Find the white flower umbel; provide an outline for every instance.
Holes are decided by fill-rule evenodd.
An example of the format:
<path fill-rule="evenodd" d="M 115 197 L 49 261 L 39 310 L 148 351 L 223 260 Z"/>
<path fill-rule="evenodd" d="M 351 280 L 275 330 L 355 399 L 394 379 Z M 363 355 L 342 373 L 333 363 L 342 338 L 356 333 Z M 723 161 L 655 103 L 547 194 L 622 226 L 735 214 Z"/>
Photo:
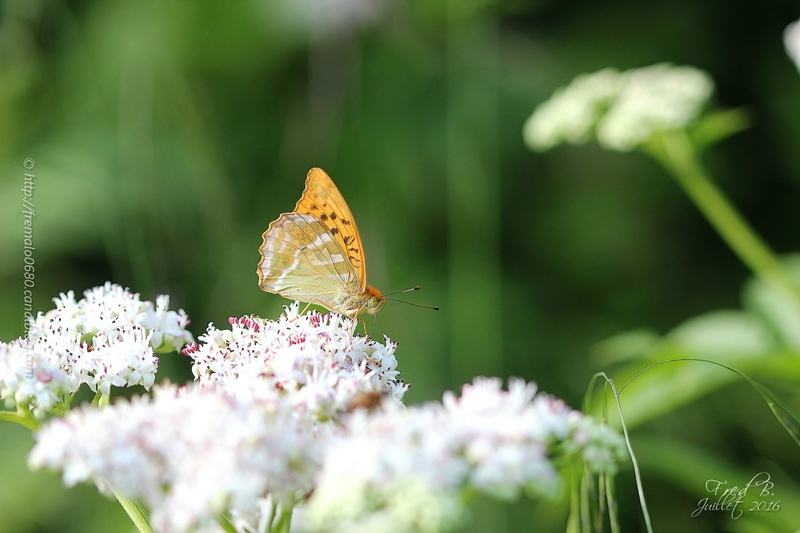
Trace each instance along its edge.
<path fill-rule="evenodd" d="M 795 21 L 786 28 L 783 35 L 784 43 L 787 53 L 794 62 L 798 69 L 800 69 L 800 21 Z"/>
<path fill-rule="evenodd" d="M 564 142 L 579 144 L 594 138 L 605 148 L 618 151 L 629 151 L 644 143 L 656 133 L 685 128 L 697 120 L 712 96 L 714 87 L 712 79 L 704 71 L 691 67 L 663 63 L 620 72 L 613 69 L 604 69 L 593 74 L 580 75 L 567 86 L 557 90 L 550 99 L 538 106 L 525 124 L 523 134 L 526 144 L 533 150 L 544 151 Z"/>
<path fill-rule="evenodd" d="M 159 295 L 155 305 L 118 285 L 107 282 L 104 286 L 86 290 L 84 299 L 76 301 L 72 290 L 54 299 L 57 308 L 40 314 L 33 320 L 27 338 L 15 340 L 8 344 L 0 343 L 0 397 L 7 405 L 32 410 L 35 417 L 40 418 L 61 399 L 68 403 L 68 395 L 76 392 L 82 383 L 107 397 L 112 387 L 128 387 L 138 385 L 148 388 L 153 385 L 159 362 L 154 349 L 172 351 L 193 340 L 186 328 L 190 321 L 182 309 L 177 312 L 168 310 L 169 296 Z"/>
<path fill-rule="evenodd" d="M 318 445 L 311 433 L 303 431 L 295 417 L 280 404 L 267 404 L 257 401 L 241 401 L 218 390 L 193 386 L 188 389 L 163 384 L 155 388 L 153 400 L 145 397 L 117 403 L 106 408 L 86 407 L 68 413 L 64 419 L 53 419 L 36 434 L 37 442 L 29 457 L 31 468 L 62 469 L 65 485 L 92 480 L 103 490 L 111 489 L 129 498 L 139 499 L 149 507 L 152 525 L 160 532 L 187 531 L 192 527 L 215 518 L 234 506 L 239 514 L 257 510 L 261 499 L 268 493 L 278 501 L 292 502 L 295 495 L 309 492 L 318 466 Z"/>
<path fill-rule="evenodd" d="M 678 67 L 667 64 L 658 64 L 653 66 L 626 71 L 623 75 L 625 82 L 623 88 L 612 106 L 600 120 L 597 127 L 597 138 L 599 143 L 607 149 L 621 151 L 629 151 L 644 142 L 655 133 L 684 128 L 696 120 L 712 95 L 714 86 L 709 74 L 695 68 L 683 66 Z"/>
<path fill-rule="evenodd" d="M 275 321 L 252 317 L 230 318 L 231 330 L 219 330 L 210 324 L 206 333 L 199 337 L 200 344 L 187 347 L 183 352 L 194 360 L 193 372 L 201 384 L 215 387 L 241 398 L 251 397 L 265 399 L 284 397 L 293 404 L 296 413 L 310 421 L 334 418 L 341 412 L 349 410 L 361 395 L 378 394 L 399 405 L 408 387 L 398 378 L 397 361 L 394 355 L 396 344 L 385 338 L 385 344 L 354 334 L 354 322 L 335 313 L 321 314 L 314 312 L 298 315 L 299 302 L 286 307 L 286 313 Z"/>
<path fill-rule="evenodd" d="M 329 446 L 316 488 L 308 503 L 307 529 L 324 531 L 443 531 L 458 525 L 465 513 L 462 496 L 475 490 L 493 497 L 508 500 L 516 498 L 523 493 L 531 497 L 556 496 L 561 482 L 552 460 L 566 454 L 582 454 L 593 471 L 612 470 L 624 455 L 624 443 L 617 433 L 550 396 L 536 393 L 536 384 L 511 379 L 508 392 L 503 391 L 501 379 L 477 378 L 473 384 L 464 387 L 460 399 L 451 393 L 445 394 L 442 404 L 435 403 L 404 409 L 391 406 L 383 412 L 372 413 L 362 410 L 345 419 L 345 431 Z"/>
<path fill-rule="evenodd" d="M 29 336 L 34 339 L 44 334 L 48 329 L 48 325 L 56 324 L 67 329 L 78 331 L 89 344 L 96 333 L 101 333 L 110 338 L 116 336 L 120 330 L 134 326 L 140 327 L 152 334 L 149 340 L 157 353 L 164 353 L 179 350 L 188 342 L 193 340 L 191 333 L 186 328 L 189 323 L 189 318 L 182 309 L 175 311 L 168 310 L 170 296 L 158 294 L 155 305 L 149 301 L 142 301 L 138 293 L 133 293 L 119 285 L 107 282 L 103 285 L 85 291 L 83 299 L 76 301 L 72 290 L 53 299 L 56 308 L 45 313 L 41 313 L 32 321 Z"/>
<path fill-rule="evenodd" d="M 75 362 L 71 372 L 75 375 L 80 375 L 93 391 L 109 396 L 111 387 L 129 387 L 141 384 L 147 390 L 153 385 L 158 367 L 158 360 L 153 351 L 150 340 L 152 332 L 148 333 L 139 326 L 119 327 L 111 337 L 101 332 L 94 334 L 91 350 L 84 350 Z"/>
<path fill-rule="evenodd" d="M 137 325 L 118 326 L 111 336 L 98 332 L 92 338 L 92 344 L 87 343 L 79 330 L 61 325 L 58 318 L 44 324 L 33 338 L 16 339 L 10 343 L 0 343 L 0 398 L 5 399 L 6 405 L 30 409 L 36 418 L 41 418 L 60 400 L 68 401 L 67 396 L 77 391 L 81 384 L 85 383 L 94 391 L 109 396 L 111 387 L 126 387 L 141 385 L 147 388 L 153 385 L 159 362 L 150 345 L 150 335 Z"/>
<path fill-rule="evenodd" d="M 35 417 L 41 418 L 58 402 L 60 398 L 77 390 L 80 384 L 79 380 L 72 374 L 65 371 L 70 354 L 70 349 L 54 349 L 51 344 L 40 342 L 33 342 L 29 339 L 17 339 L 9 343 L 0 342 L 0 398 L 4 398 L 6 407 L 11 408 L 16 406 L 21 409 L 31 410 Z M 62 348 L 71 342 L 73 352 L 77 353 L 81 350 L 77 339 L 65 339 L 61 344 Z"/>
<path fill-rule="evenodd" d="M 574 144 L 583 144 L 591 139 L 598 120 L 605 113 L 619 93 L 625 82 L 617 69 L 607 68 L 591 74 L 582 74 L 575 78 L 568 86 L 557 89 L 550 99 L 539 105 L 525 124 L 523 133 L 524 139 L 530 148 L 539 151 L 547 150 L 563 142 Z"/>
<path fill-rule="evenodd" d="M 75 392 L 83 382 L 94 391 L 109 396 L 111 387 L 126 387 L 141 385 L 147 389 L 153 385 L 158 367 L 158 360 L 150 343 L 151 333 L 137 325 L 117 325 L 111 332 L 95 332 L 88 342 L 80 330 L 73 325 L 64 326 L 59 316 L 44 323 L 32 338 L 20 339 L 14 342 L 30 351 L 27 367 L 15 369 L 17 374 L 33 369 L 37 372 L 41 365 L 57 364 L 60 370 L 66 373 L 71 385 L 69 393 Z M 46 360 L 36 354 L 46 354 Z"/>

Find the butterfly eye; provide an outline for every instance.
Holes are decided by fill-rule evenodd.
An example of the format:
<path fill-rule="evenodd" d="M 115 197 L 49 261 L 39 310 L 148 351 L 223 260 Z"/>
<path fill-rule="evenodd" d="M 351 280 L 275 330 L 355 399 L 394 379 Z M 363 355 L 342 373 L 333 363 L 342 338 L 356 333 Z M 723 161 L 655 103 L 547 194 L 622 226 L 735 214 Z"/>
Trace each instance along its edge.
<path fill-rule="evenodd" d="M 369 298 L 368 305 L 371 308 L 375 308 L 379 306 L 379 300 L 375 297 L 374 296 Z"/>

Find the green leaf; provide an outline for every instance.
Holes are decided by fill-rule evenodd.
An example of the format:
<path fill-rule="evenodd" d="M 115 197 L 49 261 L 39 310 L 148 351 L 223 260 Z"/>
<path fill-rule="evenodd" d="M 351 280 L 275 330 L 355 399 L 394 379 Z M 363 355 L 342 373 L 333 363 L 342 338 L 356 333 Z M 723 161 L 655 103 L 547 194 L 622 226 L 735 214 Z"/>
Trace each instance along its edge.
<path fill-rule="evenodd" d="M 748 112 L 743 108 L 721 110 L 713 110 L 707 113 L 691 128 L 689 135 L 695 150 L 699 154 L 721 141 L 750 127 L 753 122 Z"/>
<path fill-rule="evenodd" d="M 743 306 L 762 318 L 780 345 L 792 348 L 800 348 L 800 307 L 793 295 L 762 279 L 754 278 L 747 283 L 743 291 Z M 792 279 L 800 284 L 800 255 L 793 254 L 782 258 L 782 263 Z"/>
<path fill-rule="evenodd" d="M 590 356 L 595 361 L 602 364 L 609 364 L 643 358 L 652 354 L 657 348 L 662 339 L 661 335 L 652 330 L 643 328 L 620 333 L 597 343 L 592 347 Z"/>
<path fill-rule="evenodd" d="M 722 310 L 707 313 L 687 320 L 669 333 L 669 337 L 676 342 L 690 355 L 716 360 L 721 360 L 737 357 L 759 355 L 768 352 L 771 346 L 771 335 L 762 321 L 757 317 L 745 312 L 730 310 Z"/>

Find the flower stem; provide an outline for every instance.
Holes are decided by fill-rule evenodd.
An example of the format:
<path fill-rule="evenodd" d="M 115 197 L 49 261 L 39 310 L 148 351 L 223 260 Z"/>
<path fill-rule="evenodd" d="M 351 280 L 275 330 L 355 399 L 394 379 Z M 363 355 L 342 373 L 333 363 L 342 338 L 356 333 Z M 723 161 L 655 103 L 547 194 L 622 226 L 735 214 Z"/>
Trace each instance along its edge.
<path fill-rule="evenodd" d="M 289 506 L 281 506 L 280 514 L 277 522 L 272 529 L 272 532 L 277 533 L 289 533 L 290 529 L 291 521 L 292 517 L 293 507 Z"/>
<path fill-rule="evenodd" d="M 129 517 L 134 524 L 139 533 L 155 533 L 155 531 L 150 524 L 146 512 L 142 506 L 138 501 L 129 499 L 114 491 L 114 495 Z"/>
<path fill-rule="evenodd" d="M 216 521 L 219 526 L 227 533 L 236 533 L 236 530 L 229 520 L 223 516 L 218 516 Z"/>
<path fill-rule="evenodd" d="M 91 406 L 103 407 L 107 407 L 110 403 L 110 394 L 105 395 L 99 390 L 98 390 L 91 402 Z"/>
<path fill-rule="evenodd" d="M 705 173 L 699 163 L 690 141 L 684 131 L 673 131 L 659 136 L 660 144 L 649 144 L 645 150 L 652 155 L 670 172 L 687 195 L 728 245 L 746 266 L 757 276 L 779 287 L 791 295 L 800 303 L 800 289 L 781 263 L 778 257 L 758 235 L 731 203 L 720 189 Z"/>
<path fill-rule="evenodd" d="M 0 411 L 0 421 L 4 421 L 17 423 L 33 431 L 39 430 L 40 422 L 28 414 L 27 415 L 23 412 Z"/>

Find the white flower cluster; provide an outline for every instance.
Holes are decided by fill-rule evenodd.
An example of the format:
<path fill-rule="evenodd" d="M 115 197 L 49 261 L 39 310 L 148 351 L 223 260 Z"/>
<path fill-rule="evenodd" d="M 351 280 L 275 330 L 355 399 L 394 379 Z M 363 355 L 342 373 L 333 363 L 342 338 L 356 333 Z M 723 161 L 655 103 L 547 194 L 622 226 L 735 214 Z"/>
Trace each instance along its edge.
<path fill-rule="evenodd" d="M 151 333 L 149 341 L 156 352 L 163 353 L 180 350 L 187 342 L 192 342 L 192 335 L 186 328 L 189 324 L 189 318 L 181 308 L 177 312 L 169 310 L 169 295 L 157 295 L 155 306 L 151 301 L 141 301 L 138 293 L 133 293 L 119 285 L 107 282 L 102 286 L 85 291 L 83 300 L 76 301 L 72 290 L 53 299 L 56 309 L 40 314 L 32 321 L 29 336 L 34 339 L 43 334 L 46 329 L 55 325 L 79 332 L 85 340 L 91 342 L 93 336 L 98 333 L 114 338 L 121 329 L 137 326 Z"/>
<path fill-rule="evenodd" d="M 297 493 L 311 490 L 313 474 L 317 471 L 319 448 L 312 433 L 300 430 L 297 419 L 277 405 L 240 401 L 221 392 L 195 386 L 180 388 L 170 385 L 155 387 L 153 400 L 144 397 L 118 402 L 106 408 L 86 407 L 68 413 L 64 420 L 54 419 L 36 434 L 37 442 L 29 457 L 31 468 L 62 468 L 64 481 L 68 486 L 91 479 L 102 491 L 110 488 L 130 498 L 139 499 L 148 506 L 152 525 L 159 531 L 186 531 L 234 508 L 237 514 L 247 514 L 258 510 L 260 499 L 268 492 L 277 499 L 291 502 Z"/>
<path fill-rule="evenodd" d="M 501 380 L 482 378 L 464 387 L 461 398 L 447 392 L 442 402 L 405 409 L 401 400 L 407 388 L 398 378 L 395 344 L 387 338 L 385 344 L 353 334 L 355 322 L 335 314 L 299 314 L 296 302 L 276 321 L 250 317 L 231 319 L 231 330 L 220 330 L 210 325 L 206 333 L 182 351 L 194 360 L 195 382 L 181 389 L 169 384 L 154 387 L 153 396 L 74 410 L 42 427 L 28 461 L 32 468 L 61 469 L 67 486 L 87 480 L 126 497 L 140 499 L 150 510 L 151 523 L 162 532 L 222 530 L 215 522 L 222 515 L 241 533 L 268 530 L 277 518 L 282 521 L 296 504 L 305 508 L 305 520 L 294 526 L 311 531 L 443 531 L 460 523 L 466 514 L 464 495 L 477 492 L 504 499 L 555 495 L 561 483 L 553 460 L 575 455 L 583 458 L 592 470 L 612 470 L 625 452 L 618 434 L 520 380 L 512 380 L 504 392 Z M 22 347 L 36 354 L 50 366 L 40 365 L 69 389 L 99 372 L 99 367 L 84 367 L 86 342 L 81 333 L 54 320 L 41 326 L 38 337 L 0 348 L 0 357 L 20 359 Z M 88 354 L 97 354 L 97 361 L 115 361 L 112 352 L 125 353 L 143 369 L 140 346 L 148 346 L 149 333 L 135 325 L 126 329 L 96 328 Z M 33 390 L 27 395 L 43 406 L 53 402 L 50 395 Z M 106 364 L 106 373 L 128 381 L 112 364 Z M 94 382 L 100 389 L 108 381 L 104 374 Z M 149 373 L 141 372 L 129 379 L 145 380 Z M 65 331 L 60 345 L 49 341 Z M 380 409 L 357 408 L 377 403 Z"/>
<path fill-rule="evenodd" d="M 212 386 L 241 398 L 249 396 L 262 399 L 285 397 L 293 406 L 296 413 L 312 421 L 336 418 L 339 413 L 350 410 L 361 395 L 379 393 L 399 405 L 408 386 L 398 379 L 397 361 L 394 355 L 396 345 L 387 338 L 385 344 L 353 334 L 355 322 L 336 314 L 311 313 L 298 315 L 299 303 L 295 301 L 277 321 L 248 317 L 230 319 L 232 330 L 219 330 L 210 324 L 206 333 L 199 337 L 200 345 L 190 345 L 182 352 L 194 359 L 193 372 L 201 384 Z"/>
<path fill-rule="evenodd" d="M 70 352 L 64 349 L 54 350 L 53 345 L 42 342 L 32 342 L 28 339 L 17 339 L 8 343 L 0 342 L 0 398 L 4 399 L 6 408 L 30 409 L 35 417 L 42 418 L 58 402 L 59 398 L 77 390 L 80 384 L 75 376 L 65 371 Z M 75 352 L 80 349 L 77 342 L 72 341 Z"/>
<path fill-rule="evenodd" d="M 30 408 L 39 419 L 58 402 L 59 398 L 75 392 L 84 382 L 94 391 L 108 395 L 111 388 L 140 385 L 148 388 L 153 385 L 158 364 L 154 346 L 173 350 L 192 340 L 191 334 L 185 329 L 189 322 L 185 312 L 168 311 L 168 296 L 158 296 L 156 306 L 117 285 L 107 284 L 87 291 L 86 298 L 76 302 L 72 291 L 54 299 L 57 308 L 39 315 L 31 323 L 28 337 L 0 344 L 0 396 L 8 407 Z"/>
<path fill-rule="evenodd" d="M 785 29 L 783 37 L 786 50 L 791 59 L 793 60 L 798 69 L 800 69 L 800 20 L 792 23 Z"/>
<path fill-rule="evenodd" d="M 610 150 L 629 151 L 644 143 L 653 135 L 659 132 L 684 128 L 696 121 L 712 96 L 714 87 L 712 79 L 706 72 L 692 67 L 663 63 L 622 72 L 609 68 L 590 74 L 580 75 L 567 86 L 557 90 L 550 99 L 539 105 L 525 123 L 523 134 L 526 143 L 532 150 L 545 151 L 563 142 L 579 144 L 596 137 L 601 146 Z"/>
<path fill-rule="evenodd" d="M 465 491 L 474 490 L 502 499 L 513 499 L 524 493 L 530 496 L 555 496 L 559 488 L 559 478 L 552 461 L 555 456 L 566 453 L 579 453 L 590 460 L 587 465 L 595 471 L 614 469 L 617 461 L 625 455 L 623 441 L 617 433 L 565 405 L 562 401 L 536 392 L 536 384 L 511 379 L 508 392 L 503 391 L 500 379 L 477 378 L 473 385 L 464 386 L 460 399 L 451 393 L 445 394 L 442 404 L 433 403 L 404 410 L 391 408 L 374 415 L 360 410 L 346 420 L 344 432 L 330 444 L 315 490 L 308 503 L 307 528 L 317 531 L 442 531 L 454 527 L 466 513 L 461 500 Z"/>

